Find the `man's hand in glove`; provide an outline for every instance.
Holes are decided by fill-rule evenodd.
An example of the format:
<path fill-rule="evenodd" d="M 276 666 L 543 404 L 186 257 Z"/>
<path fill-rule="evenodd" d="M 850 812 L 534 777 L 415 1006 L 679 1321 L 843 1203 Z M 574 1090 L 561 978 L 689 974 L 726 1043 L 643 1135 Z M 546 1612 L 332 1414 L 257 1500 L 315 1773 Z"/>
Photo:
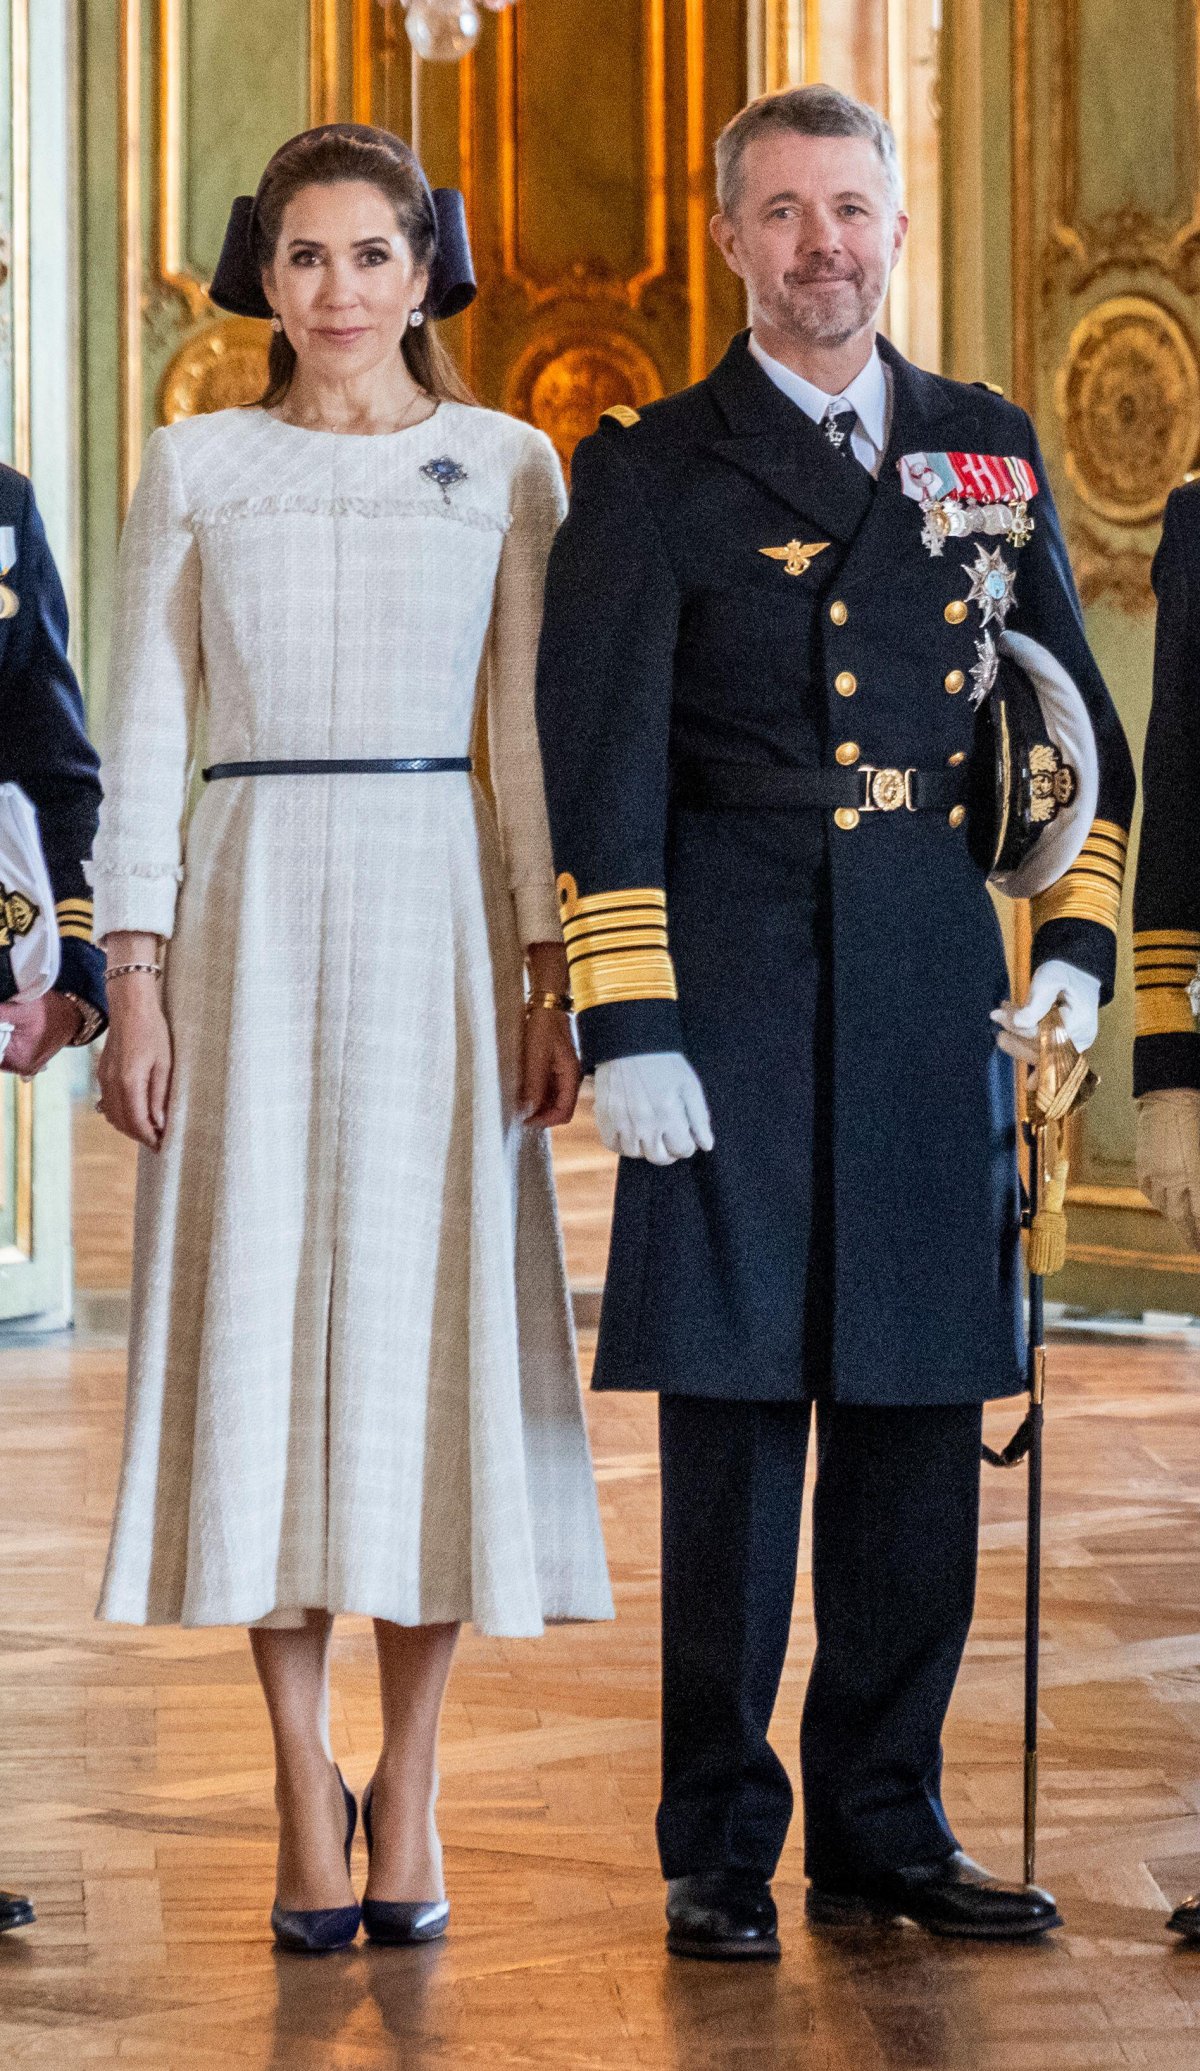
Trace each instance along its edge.
<path fill-rule="evenodd" d="M 1137 1183 L 1155 1208 L 1171 1222 L 1191 1251 L 1200 1251 L 1200 1091 L 1184 1087 L 1147 1092 L 1137 1101 Z"/>
<path fill-rule="evenodd" d="M 599 1065 L 595 1073 L 595 1113 L 599 1133 L 607 1149 L 626 1157 L 642 1158 L 663 1167 L 693 1155 L 697 1149 L 711 1151 L 714 1140 L 707 1102 L 698 1076 L 681 1053 L 653 1053 L 613 1060 Z"/>
<path fill-rule="evenodd" d="M 1034 1065 L 1038 1063 L 1038 1025 L 1057 1004 L 1064 1030 L 1077 1052 L 1089 1051 L 1097 1037 L 1100 984 L 1095 977 L 1062 960 L 1048 960 L 1034 971 L 1025 1003 L 1018 1010 L 1010 999 L 992 1013 L 991 1019 L 1001 1027 L 997 1045 L 1009 1055 Z"/>

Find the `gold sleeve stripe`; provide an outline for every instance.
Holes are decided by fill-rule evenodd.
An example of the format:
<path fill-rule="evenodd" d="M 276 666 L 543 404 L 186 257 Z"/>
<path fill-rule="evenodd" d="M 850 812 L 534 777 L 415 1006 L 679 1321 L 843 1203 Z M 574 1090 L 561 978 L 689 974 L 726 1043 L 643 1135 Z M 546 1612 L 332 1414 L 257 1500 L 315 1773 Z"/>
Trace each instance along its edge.
<path fill-rule="evenodd" d="M 574 880 L 564 874 L 557 882 L 563 921 L 568 922 L 594 914 L 608 913 L 633 907 L 653 907 L 665 914 L 666 908 L 666 895 L 664 889 L 653 887 L 626 889 L 579 897 L 574 886 Z"/>
<path fill-rule="evenodd" d="M 1128 848 L 1129 832 L 1116 823 L 1096 819 L 1089 830 L 1088 841 L 1099 839 L 1106 839 L 1114 843 L 1123 852 Z"/>
<path fill-rule="evenodd" d="M 1187 987 L 1197 975 L 1196 959 L 1185 962 L 1174 962 L 1158 963 L 1135 967 L 1135 988 L 1152 988 L 1172 985 Z"/>
<path fill-rule="evenodd" d="M 1108 928 L 1115 933 L 1119 912 L 1120 896 L 1118 888 L 1112 886 L 1110 894 L 1098 887 L 1093 888 L 1075 878 L 1073 872 L 1069 872 L 1060 882 L 1033 902 L 1033 922 L 1035 931 L 1052 921 L 1060 919 L 1078 919 L 1090 921 Z"/>
<path fill-rule="evenodd" d="M 93 938 L 92 923 L 72 920 L 67 921 L 60 920 L 58 931 L 61 939 L 77 939 L 91 945 Z"/>
<path fill-rule="evenodd" d="M 666 929 L 661 928 L 631 928 L 597 935 L 580 942 L 567 944 L 568 961 L 573 969 L 579 962 L 597 955 L 628 948 L 657 948 L 665 951 L 668 946 Z"/>
<path fill-rule="evenodd" d="M 653 951 L 617 951 L 586 958 L 570 967 L 575 1008 L 581 1012 L 601 1005 L 642 1000 L 674 1000 L 678 997 L 673 964 L 666 950 Z"/>
<path fill-rule="evenodd" d="M 1084 920 L 1103 926 L 1115 932 L 1117 927 L 1128 837 L 1127 832 L 1116 824 L 1099 819 L 1093 823 L 1081 854 L 1060 881 L 1033 901 L 1033 929 L 1059 919 Z"/>
<path fill-rule="evenodd" d="M 1109 857 L 1093 852 L 1080 858 L 1072 868 L 1080 872 L 1117 885 L 1118 889 L 1123 883 L 1124 871 L 1122 866 Z"/>
<path fill-rule="evenodd" d="M 1133 937 L 1135 955 L 1143 949 L 1153 947 L 1185 948 L 1195 952 L 1200 951 L 1200 931 L 1177 929 L 1137 931 Z"/>
<path fill-rule="evenodd" d="M 631 887 L 579 897 L 576 879 L 565 872 L 556 881 L 575 1005 L 579 1012 L 603 1005 L 642 1000 L 674 1000 L 678 997 L 673 963 L 668 950 L 666 895 L 661 887 Z"/>
<path fill-rule="evenodd" d="M 94 910 L 92 901 L 59 901 L 56 907 L 56 913 L 60 920 L 67 919 L 85 919 L 90 921 Z"/>
<path fill-rule="evenodd" d="M 1135 1036 L 1139 1037 L 1163 1034 L 1196 1034 L 1196 1022 L 1185 989 L 1178 987 L 1140 988 L 1135 994 Z"/>
<path fill-rule="evenodd" d="M 590 915 L 566 921 L 563 928 L 564 938 L 568 941 L 581 940 L 609 929 L 624 927 L 656 926 L 665 928 L 666 922 L 665 909 L 650 905 L 639 907 L 627 907 Z"/>

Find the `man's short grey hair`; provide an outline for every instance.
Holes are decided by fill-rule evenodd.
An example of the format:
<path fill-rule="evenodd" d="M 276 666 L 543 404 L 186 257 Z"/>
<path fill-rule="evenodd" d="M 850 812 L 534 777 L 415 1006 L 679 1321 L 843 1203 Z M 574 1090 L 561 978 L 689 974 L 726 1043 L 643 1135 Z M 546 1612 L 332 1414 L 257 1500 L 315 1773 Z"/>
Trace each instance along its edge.
<path fill-rule="evenodd" d="M 891 201 L 897 212 L 903 204 L 903 186 L 895 138 L 891 125 L 876 109 L 833 88 L 816 84 L 769 93 L 752 101 L 728 123 L 715 144 L 718 206 L 725 215 L 735 214 L 744 189 L 743 162 L 748 146 L 762 137 L 787 132 L 803 136 L 863 138 L 873 144 L 884 167 Z"/>

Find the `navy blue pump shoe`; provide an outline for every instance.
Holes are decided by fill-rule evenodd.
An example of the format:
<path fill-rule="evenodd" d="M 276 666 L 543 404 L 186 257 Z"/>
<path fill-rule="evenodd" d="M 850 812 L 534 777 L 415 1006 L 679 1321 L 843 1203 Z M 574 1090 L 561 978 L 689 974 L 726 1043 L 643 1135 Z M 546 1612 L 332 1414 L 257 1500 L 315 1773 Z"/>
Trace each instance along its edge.
<path fill-rule="evenodd" d="M 450 1913 L 449 1901 L 391 1902 L 366 1898 L 361 1907 L 362 1920 L 368 1939 L 376 1944 L 392 1946 L 410 1946 L 433 1941 L 445 1935 Z M 369 1859 L 373 1841 L 371 1807 L 373 1784 L 369 1784 L 364 1794 L 362 1812 Z"/>
<path fill-rule="evenodd" d="M 311 1954 L 324 1954 L 348 1947 L 355 1941 L 363 1915 L 361 1906 L 305 1910 L 285 1910 L 276 1901 L 271 1914 L 271 1925 L 277 1946 L 289 1952 Z M 345 1848 L 346 1868 L 350 1871 L 352 1845 L 357 1823 L 357 1804 L 339 1769 L 337 1773 L 344 1797 L 347 1821 L 347 1834 Z"/>

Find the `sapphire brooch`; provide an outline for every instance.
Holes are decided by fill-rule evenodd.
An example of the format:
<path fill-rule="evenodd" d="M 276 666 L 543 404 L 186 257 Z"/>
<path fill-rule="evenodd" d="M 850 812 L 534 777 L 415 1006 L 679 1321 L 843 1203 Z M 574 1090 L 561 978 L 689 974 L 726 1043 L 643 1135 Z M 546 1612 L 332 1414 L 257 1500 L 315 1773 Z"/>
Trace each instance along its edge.
<path fill-rule="evenodd" d="M 421 475 L 439 488 L 446 506 L 450 504 L 450 490 L 467 479 L 467 471 L 459 462 L 448 456 L 439 456 L 424 464 L 420 470 Z"/>

